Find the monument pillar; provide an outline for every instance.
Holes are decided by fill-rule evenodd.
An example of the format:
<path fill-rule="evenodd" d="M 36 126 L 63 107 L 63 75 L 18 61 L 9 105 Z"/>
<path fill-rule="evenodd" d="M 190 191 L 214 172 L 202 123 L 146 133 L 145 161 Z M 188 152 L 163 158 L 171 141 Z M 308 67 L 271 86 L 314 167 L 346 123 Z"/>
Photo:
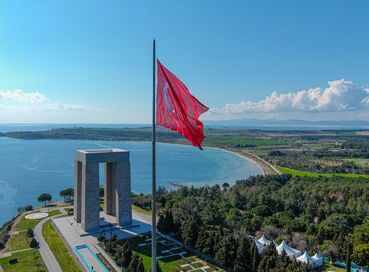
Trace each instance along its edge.
<path fill-rule="evenodd" d="M 113 176 L 114 163 L 106 163 L 105 168 L 105 180 L 104 199 L 105 203 L 104 204 L 104 212 L 108 215 L 116 216 L 116 204 L 115 200 L 116 196 L 115 190 L 116 192 L 116 180 Z"/>
<path fill-rule="evenodd" d="M 83 171 L 82 180 L 82 200 L 81 219 L 82 228 L 86 231 L 93 231 L 99 229 L 100 213 L 99 202 L 99 163 L 84 163 L 82 167 L 82 173 Z"/>
<path fill-rule="evenodd" d="M 131 185 L 130 166 L 130 162 L 128 161 L 126 162 L 121 162 L 113 164 L 115 169 L 113 170 L 116 187 L 116 218 L 118 225 L 123 226 L 128 226 L 132 224 L 132 220 L 131 197 Z M 121 182 L 116 182 L 119 180 Z"/>
<path fill-rule="evenodd" d="M 82 162 L 76 160 L 75 163 L 75 177 L 74 196 L 74 218 L 77 223 L 80 223 L 81 221 L 81 205 L 82 177 Z"/>

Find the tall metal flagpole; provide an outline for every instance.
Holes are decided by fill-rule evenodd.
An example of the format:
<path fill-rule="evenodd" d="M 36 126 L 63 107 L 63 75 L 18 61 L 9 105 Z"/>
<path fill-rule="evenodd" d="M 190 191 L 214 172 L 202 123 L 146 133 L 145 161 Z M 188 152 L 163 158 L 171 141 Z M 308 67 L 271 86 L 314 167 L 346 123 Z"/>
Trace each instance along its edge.
<path fill-rule="evenodd" d="M 152 113 L 152 272 L 157 272 L 157 252 L 156 229 L 156 43 L 154 38 L 153 43 L 153 90 Z"/>

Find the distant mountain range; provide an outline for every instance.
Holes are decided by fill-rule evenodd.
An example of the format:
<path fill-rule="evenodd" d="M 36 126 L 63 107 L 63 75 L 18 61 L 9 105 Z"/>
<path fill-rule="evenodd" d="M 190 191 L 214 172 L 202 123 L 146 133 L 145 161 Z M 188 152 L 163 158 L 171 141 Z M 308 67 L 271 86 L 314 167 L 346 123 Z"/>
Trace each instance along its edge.
<path fill-rule="evenodd" d="M 369 122 L 360 120 L 340 121 L 331 121 L 327 120 L 321 121 L 312 121 L 289 119 L 291 120 L 277 120 L 269 119 L 265 120 L 253 119 L 234 119 L 232 120 L 221 120 L 217 121 L 213 120 L 204 121 L 205 125 L 209 127 L 225 127 L 236 128 L 265 129 L 282 129 L 280 130 L 291 129 L 305 130 L 314 129 L 324 130 L 327 129 L 369 129 Z"/>

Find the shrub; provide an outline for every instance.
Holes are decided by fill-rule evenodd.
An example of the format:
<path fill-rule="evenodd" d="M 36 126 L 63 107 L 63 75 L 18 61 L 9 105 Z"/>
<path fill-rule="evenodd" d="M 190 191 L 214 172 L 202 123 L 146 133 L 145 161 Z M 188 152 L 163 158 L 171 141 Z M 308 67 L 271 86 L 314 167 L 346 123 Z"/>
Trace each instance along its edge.
<path fill-rule="evenodd" d="M 34 237 L 34 233 L 32 229 L 28 229 L 27 232 L 27 237 L 32 238 Z"/>
<path fill-rule="evenodd" d="M 35 238 L 33 238 L 30 243 L 30 247 L 33 248 L 38 248 L 39 244 Z"/>

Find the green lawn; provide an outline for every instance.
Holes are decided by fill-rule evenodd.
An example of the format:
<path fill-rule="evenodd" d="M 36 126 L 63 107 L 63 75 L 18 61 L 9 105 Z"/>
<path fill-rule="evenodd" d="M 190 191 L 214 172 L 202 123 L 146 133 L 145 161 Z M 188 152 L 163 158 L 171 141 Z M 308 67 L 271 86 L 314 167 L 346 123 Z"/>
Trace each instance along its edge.
<path fill-rule="evenodd" d="M 29 245 L 32 239 L 27 237 L 26 234 L 28 229 L 34 229 L 37 223 L 41 221 L 41 219 L 26 219 L 24 214 L 19 222 L 15 225 L 15 229 L 20 233 L 11 235 L 11 236 L 6 246 L 6 250 L 7 252 L 19 250 L 28 248 L 30 247 Z M 48 213 L 49 217 L 55 215 L 60 214 L 60 210 L 54 210 Z"/>
<path fill-rule="evenodd" d="M 81 271 L 76 264 L 62 240 L 57 233 L 54 228 L 52 224 L 51 220 L 48 220 L 43 226 L 42 232 L 44 237 L 48 244 L 51 250 L 54 254 L 60 265 L 63 271 L 77 272 Z"/>
<path fill-rule="evenodd" d="M 12 256 L 0 259 L 0 264 L 3 268 L 5 272 L 46 272 L 47 270 L 41 257 L 38 250 L 37 249 L 33 249 L 31 250 L 25 251 L 12 254 Z M 16 264 L 9 264 L 9 260 L 14 258 L 18 259 Z M 38 268 L 39 265 L 39 270 Z"/>
<path fill-rule="evenodd" d="M 295 176 L 299 176 L 318 177 L 320 176 L 325 177 L 339 177 L 358 178 L 369 178 L 369 175 L 361 174 L 348 174 L 344 173 L 328 174 L 309 172 L 297 170 L 292 169 L 284 167 L 276 166 L 277 169 L 281 172 L 285 174 L 289 174 Z"/>
<path fill-rule="evenodd" d="M 27 232 L 25 231 L 20 232 L 20 233 L 12 235 L 8 242 L 7 241 L 6 250 L 7 252 L 19 250 L 28 248 L 31 246 L 29 246 L 32 239 L 32 238 L 27 237 Z"/>
<path fill-rule="evenodd" d="M 43 219 L 27 219 L 26 220 L 25 215 L 23 215 L 19 222 L 16 224 L 15 229 L 18 231 L 33 229 L 37 224 L 37 223 L 41 221 Z M 58 210 L 55 210 L 48 212 L 48 217 L 60 214 L 60 211 Z M 35 211 L 38 212 L 40 211 Z"/>

